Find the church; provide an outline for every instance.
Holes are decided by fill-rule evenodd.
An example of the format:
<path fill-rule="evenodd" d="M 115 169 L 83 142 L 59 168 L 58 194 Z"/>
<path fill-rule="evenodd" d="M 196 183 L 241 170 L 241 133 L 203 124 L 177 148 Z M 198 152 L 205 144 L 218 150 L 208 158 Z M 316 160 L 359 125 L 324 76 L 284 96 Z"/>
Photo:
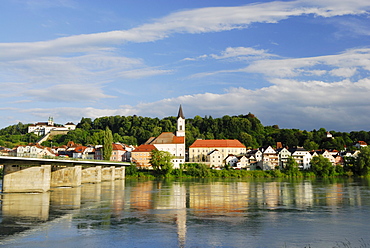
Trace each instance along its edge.
<path fill-rule="evenodd" d="M 166 151 L 172 154 L 174 157 L 172 161 L 175 168 L 180 168 L 180 164 L 185 164 L 185 118 L 183 113 L 182 106 L 180 105 L 177 117 L 177 130 L 175 133 L 169 132 L 163 132 L 157 137 L 152 137 L 148 139 L 145 143 L 147 145 L 154 145 L 157 150 L 161 151 Z"/>
<path fill-rule="evenodd" d="M 39 136 L 43 136 L 49 133 L 53 130 L 58 131 L 66 131 L 75 130 L 76 126 L 74 123 L 69 122 L 64 125 L 55 124 L 53 118 L 54 117 L 49 117 L 48 122 L 39 122 L 34 124 L 30 124 L 28 127 L 28 133 L 33 133 Z"/>

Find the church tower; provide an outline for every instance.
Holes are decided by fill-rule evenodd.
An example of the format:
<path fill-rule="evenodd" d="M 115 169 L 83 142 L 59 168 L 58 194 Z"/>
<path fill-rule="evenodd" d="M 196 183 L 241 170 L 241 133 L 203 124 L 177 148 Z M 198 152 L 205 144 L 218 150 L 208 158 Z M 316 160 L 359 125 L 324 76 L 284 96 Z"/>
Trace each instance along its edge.
<path fill-rule="evenodd" d="M 54 124 L 53 117 L 49 117 L 48 122 L 48 126 L 54 126 Z"/>
<path fill-rule="evenodd" d="M 181 137 L 185 137 L 185 118 L 182 110 L 182 106 L 180 105 L 177 118 L 177 127 L 176 136 Z"/>

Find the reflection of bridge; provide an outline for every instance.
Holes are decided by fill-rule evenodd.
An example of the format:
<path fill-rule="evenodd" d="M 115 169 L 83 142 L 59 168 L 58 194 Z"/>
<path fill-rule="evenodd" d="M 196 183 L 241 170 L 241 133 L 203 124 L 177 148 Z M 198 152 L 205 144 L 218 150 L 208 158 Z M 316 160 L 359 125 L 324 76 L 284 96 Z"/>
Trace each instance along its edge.
<path fill-rule="evenodd" d="M 125 176 L 125 166 L 129 166 L 129 163 L 118 162 L 100 161 L 65 160 L 53 159 L 26 158 L 20 157 L 10 157 L 0 156 L 0 165 L 4 165 L 3 174 L 2 192 L 6 193 L 25 192 L 44 192 L 49 191 L 51 187 L 77 187 L 84 183 L 97 183 L 103 181 L 112 181 L 116 179 L 123 179 Z"/>

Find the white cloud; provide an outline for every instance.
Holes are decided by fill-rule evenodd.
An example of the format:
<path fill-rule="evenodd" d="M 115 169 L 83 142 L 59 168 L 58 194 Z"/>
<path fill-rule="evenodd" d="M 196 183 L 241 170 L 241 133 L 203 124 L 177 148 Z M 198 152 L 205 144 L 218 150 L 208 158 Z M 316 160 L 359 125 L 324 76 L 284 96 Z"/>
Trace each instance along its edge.
<path fill-rule="evenodd" d="M 255 49 L 250 47 L 229 47 L 219 55 L 212 54 L 210 56 L 216 59 L 222 59 L 233 58 L 237 57 L 242 59 L 255 58 L 262 58 L 274 56 L 274 55 L 267 53 L 267 51 L 262 49 L 260 50 Z"/>
<path fill-rule="evenodd" d="M 291 17 L 312 14 L 324 17 L 330 17 L 342 15 L 355 15 L 367 13 L 366 11 L 370 10 L 370 4 L 365 1 L 335 1 L 335 5 L 330 1 L 298 1 L 283 2 L 279 1 L 264 3 L 250 4 L 242 6 L 230 7 L 213 7 L 196 9 L 177 12 L 138 27 L 127 30 L 121 30 L 91 34 L 85 34 L 59 38 L 54 40 L 35 42 L 13 43 L 0 43 L 0 60 L 10 60 L 28 57 L 51 55 L 80 52 L 88 52 L 106 49 L 113 45 L 120 44 L 127 42 L 149 42 L 163 39 L 174 33 L 200 33 L 217 32 L 235 29 L 245 28 L 252 23 L 274 23 Z"/>
<path fill-rule="evenodd" d="M 337 68 L 339 69 L 334 69 L 330 71 L 330 74 L 334 76 L 343 77 L 348 78 L 353 76 L 356 72 L 357 71 L 356 68 Z"/>
<path fill-rule="evenodd" d="M 305 58 L 279 59 L 266 59 L 253 62 L 243 70 L 246 72 L 260 73 L 270 77 L 292 77 L 316 75 L 321 76 L 327 73 L 333 76 L 343 77 L 348 78 L 353 76 L 360 70 L 370 71 L 370 48 L 364 48 L 360 49 L 352 49 L 340 54 Z M 323 68 L 332 68 L 328 70 Z"/>
<path fill-rule="evenodd" d="M 350 131 L 351 130 L 358 130 L 366 122 L 370 121 L 370 117 L 362 115 L 370 110 L 370 101 L 367 96 L 370 88 L 370 79 L 364 79 L 354 83 L 347 80 L 333 83 L 327 83 L 320 81 L 309 81 L 305 82 L 283 79 L 276 79 L 275 85 L 255 90 L 251 90 L 240 87 L 238 88 L 232 88 L 224 94 L 216 94 L 208 93 L 182 96 L 177 98 L 167 99 L 157 102 L 144 104 L 135 106 L 136 113 L 146 116 L 163 116 L 163 113 L 173 113 L 177 105 L 182 104 L 186 116 L 191 117 L 195 115 L 209 115 L 211 112 L 214 117 L 219 117 L 224 115 L 226 110 L 229 115 L 247 114 L 247 112 L 251 112 L 257 115 L 264 125 L 268 125 L 277 124 L 282 127 L 289 128 L 313 129 L 322 127 L 329 128 L 335 126 L 340 130 Z"/>
<path fill-rule="evenodd" d="M 301 81 L 286 79 L 275 79 L 272 86 L 254 90 L 246 89 L 242 87 L 232 88 L 222 94 L 207 93 L 201 94 L 186 95 L 174 98 L 165 99 L 155 102 L 142 103 L 135 105 L 124 105 L 117 109 L 101 108 L 82 108 L 74 107 L 18 109 L 12 108 L 13 113 L 19 112 L 30 114 L 35 117 L 29 119 L 38 121 L 51 115 L 58 121 L 73 121 L 78 122 L 82 117 L 91 118 L 96 118 L 104 116 L 125 115 L 135 115 L 157 117 L 176 116 L 178 105 L 182 104 L 186 118 L 192 118 L 196 115 L 204 116 L 212 113 L 212 117 L 221 117 L 226 113 L 232 115 L 246 114 L 252 112 L 266 125 L 278 124 L 282 128 L 296 128 L 310 130 L 323 127 L 330 129 L 335 126 L 337 131 L 349 131 L 358 130 L 366 123 L 370 121 L 370 116 L 362 114 L 370 111 L 370 101 L 368 94 L 370 87 L 370 79 L 364 79 L 354 82 L 347 80 L 330 83 L 319 81 Z"/>
<path fill-rule="evenodd" d="M 163 39 L 177 33 L 197 34 L 247 28 L 254 23 L 275 23 L 291 17 L 312 15 L 326 17 L 367 14 L 370 9 L 370 2 L 366 0 L 351 1 L 337 0 L 299 0 L 295 1 L 280 1 L 250 4 L 236 7 L 217 7 L 196 9 L 177 12 L 132 29 L 71 36 L 47 41 L 10 43 L 0 43 L 0 82 L 6 82 L 14 86 L 6 87 L 4 97 L 18 94 L 19 99 L 14 99 L 13 103 L 33 99 L 40 101 L 88 101 L 92 102 L 114 97 L 104 92 L 104 85 L 118 79 L 126 79 L 172 73 L 174 71 L 160 67 L 146 65 L 144 61 L 119 55 L 122 50 L 118 45 L 130 42 L 134 43 L 151 42 Z M 213 75 L 217 73 L 247 72 L 260 74 L 267 77 L 272 86 L 254 90 L 243 88 L 232 88 L 223 94 L 208 93 L 187 95 L 155 102 L 124 106 L 118 109 L 110 108 L 53 108 L 11 109 L 15 112 L 27 113 L 37 117 L 47 117 L 51 115 L 69 120 L 79 120 L 82 116 L 94 118 L 102 116 L 123 115 L 163 116 L 169 113 L 176 115 L 176 107 L 182 103 L 188 116 L 212 114 L 222 116 L 226 110 L 229 115 L 253 112 L 266 124 L 278 124 L 284 127 L 312 127 L 320 119 L 324 125 L 333 125 L 350 130 L 370 121 L 369 117 L 355 118 L 370 110 L 367 94 L 370 88 L 370 80 L 366 78 L 355 81 L 352 77 L 364 70 L 370 72 L 370 48 L 348 50 L 341 54 L 306 58 L 282 58 L 274 55 L 265 50 L 246 47 L 229 47 L 219 54 L 209 54 L 183 60 L 213 59 L 220 60 L 241 60 L 246 62 L 246 68 L 228 69 L 200 74 L 196 76 Z M 312 76 L 330 77 L 330 83 L 322 81 L 312 80 Z M 304 76 L 308 78 L 297 80 L 291 79 Z M 58 5 L 69 2 L 57 1 Z M 349 121 L 343 122 L 343 115 Z M 290 118 L 297 115 L 303 118 Z"/>
<path fill-rule="evenodd" d="M 347 81 L 340 81 L 333 83 L 327 83 L 319 81 L 303 82 L 293 80 L 279 79 L 275 79 L 280 81 L 269 87 L 255 90 L 251 90 L 240 87 L 229 89 L 225 94 L 217 94 L 207 93 L 181 96 L 176 98 L 166 99 L 156 102 L 139 104 L 135 106 L 123 106 L 122 112 L 129 115 L 135 114 L 146 116 L 155 116 L 164 117 L 168 115 L 176 115 L 176 109 L 181 103 L 186 116 L 191 118 L 197 115 L 208 115 L 212 112 L 214 117 L 219 117 L 224 115 L 225 111 L 230 115 L 246 114 L 250 111 L 258 116 L 264 125 L 268 125 L 277 124 L 282 127 L 289 128 L 301 127 L 301 129 L 306 129 L 311 130 L 314 128 L 337 126 L 339 130 L 355 130 L 362 126 L 364 121 L 366 122 L 370 121 L 370 117 L 363 115 L 363 111 L 370 112 L 370 100 L 367 96 L 370 88 L 370 79 L 364 79 L 354 83 Z M 344 116 L 346 121 L 342 121 Z"/>
<path fill-rule="evenodd" d="M 11 85 L 2 90 L 6 92 L 5 97 L 15 96 L 20 97 L 31 97 L 38 100 L 47 101 L 70 101 L 67 95 L 70 94 L 72 101 L 87 101 L 94 102 L 100 99 L 110 97 L 103 92 L 103 87 L 112 82 L 118 80 L 134 78 L 141 78 L 171 73 L 171 71 L 158 68 L 149 67 L 143 63 L 142 59 L 129 58 L 115 55 L 110 52 L 97 52 L 84 55 L 69 57 L 43 57 L 6 62 L 0 62 L 0 83 L 4 81 L 3 85 Z"/>
<path fill-rule="evenodd" d="M 96 101 L 102 98 L 113 98 L 113 96 L 110 96 L 103 93 L 101 87 L 95 85 L 89 84 L 90 85 L 82 84 L 62 84 L 40 89 L 33 89 L 25 91 L 25 95 L 33 98 L 38 101 L 55 102 L 77 102 Z"/>
<path fill-rule="evenodd" d="M 208 58 L 220 59 L 239 58 L 249 65 L 243 68 L 239 68 L 224 70 L 205 72 L 201 72 L 193 75 L 190 77 L 202 77 L 211 76 L 222 73 L 233 73 L 237 72 L 252 73 L 258 73 L 266 76 L 270 78 L 276 77 L 281 78 L 308 77 L 315 76 L 331 76 L 349 78 L 360 73 L 361 70 L 370 71 L 370 48 L 361 48 L 351 49 L 339 54 L 313 57 L 299 58 L 282 58 L 277 55 L 268 53 L 264 50 L 256 50 L 252 48 L 242 47 L 236 48 L 228 48 L 219 55 L 207 55 Z"/>

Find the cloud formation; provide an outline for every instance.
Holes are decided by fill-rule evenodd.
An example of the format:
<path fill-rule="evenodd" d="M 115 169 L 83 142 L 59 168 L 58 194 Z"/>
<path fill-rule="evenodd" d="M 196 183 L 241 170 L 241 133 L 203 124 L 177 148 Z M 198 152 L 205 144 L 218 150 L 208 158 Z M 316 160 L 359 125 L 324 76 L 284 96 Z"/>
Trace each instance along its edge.
<path fill-rule="evenodd" d="M 72 35 L 54 39 L 31 42 L 0 43 L 0 82 L 2 86 L 11 85 L 4 90 L 3 97 L 9 103 L 20 105 L 25 102 L 32 103 L 32 108 L 14 106 L 13 112 L 30 113 L 36 116 L 48 116 L 52 114 L 56 117 L 72 118 L 75 122 L 83 116 L 93 118 L 110 115 L 129 115 L 133 114 L 163 117 L 175 112 L 180 103 L 190 115 L 212 115 L 216 116 L 238 114 L 253 112 L 266 124 L 278 124 L 285 127 L 311 128 L 319 120 L 321 125 L 329 128 L 333 126 L 348 130 L 361 128 L 368 117 L 354 118 L 369 110 L 369 101 L 365 96 L 369 92 L 370 48 L 364 47 L 350 47 L 340 53 L 316 56 L 288 57 L 257 44 L 253 46 L 233 46 L 227 43 L 223 45 L 223 50 L 215 49 L 204 52 L 192 52 L 181 58 L 165 60 L 168 53 L 154 58 L 145 55 L 155 53 L 155 45 L 142 52 L 137 47 L 142 45 L 171 42 L 173 37 L 185 35 L 194 36 L 245 30 L 256 24 L 275 24 L 299 17 L 322 19 L 347 16 L 369 16 L 370 2 L 366 0 L 349 1 L 341 0 L 298 0 L 296 1 L 275 1 L 228 7 L 209 7 L 177 11 L 130 29 Z M 76 2 L 64 0 L 55 1 L 53 6 L 48 5 L 48 1 L 33 1 L 29 0 L 24 2 L 36 8 L 64 7 L 76 8 Z M 370 35 L 365 25 L 354 25 L 357 20 L 341 19 L 335 23 L 340 26 L 349 28 L 358 27 L 353 32 L 359 35 Z M 36 102 L 47 103 L 62 103 L 85 102 L 85 106 L 67 107 L 34 107 Z M 253 77 L 264 82 L 263 87 L 252 87 L 238 78 L 238 84 L 231 82 L 237 75 L 242 75 L 246 81 Z M 133 94 L 144 99 L 131 104 L 133 98 L 116 105 L 121 96 Z M 201 86 L 218 84 L 232 85 L 221 90 L 212 88 L 205 89 Z M 352 123 L 337 123 L 343 117 L 349 119 Z M 201 62 L 214 63 L 212 70 Z M 197 84 L 197 92 L 186 89 Z M 172 97 L 167 97 L 166 91 L 177 93 Z M 137 49 L 136 53 L 131 51 L 133 46 Z M 109 100 L 115 101 L 111 108 Z M 220 73 L 231 77 L 220 77 Z M 190 72 L 189 68 L 197 68 Z"/>

